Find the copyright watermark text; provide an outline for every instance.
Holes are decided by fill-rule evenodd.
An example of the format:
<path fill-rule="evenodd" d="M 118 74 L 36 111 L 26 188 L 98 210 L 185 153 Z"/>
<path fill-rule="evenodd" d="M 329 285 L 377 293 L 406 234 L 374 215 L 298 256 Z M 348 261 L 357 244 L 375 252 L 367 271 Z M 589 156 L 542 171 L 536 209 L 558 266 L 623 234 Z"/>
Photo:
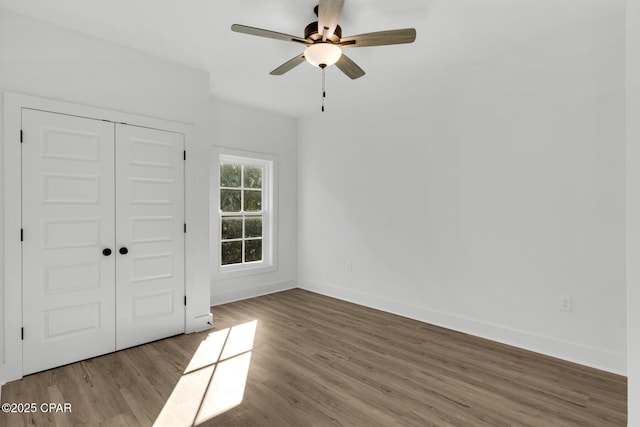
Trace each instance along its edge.
<path fill-rule="evenodd" d="M 71 403 L 63 403 L 51 402 L 41 403 L 30 402 L 26 403 L 2 403 L 2 413 L 35 413 L 39 412 L 46 413 L 72 413 L 72 407 Z"/>

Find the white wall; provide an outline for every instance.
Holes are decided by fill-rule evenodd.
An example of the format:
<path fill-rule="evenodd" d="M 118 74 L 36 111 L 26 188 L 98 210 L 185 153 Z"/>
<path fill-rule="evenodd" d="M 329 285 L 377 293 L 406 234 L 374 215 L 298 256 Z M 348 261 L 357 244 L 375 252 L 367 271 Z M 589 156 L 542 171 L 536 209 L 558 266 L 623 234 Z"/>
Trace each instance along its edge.
<path fill-rule="evenodd" d="M 128 48 L 103 41 L 0 9 L 0 92 L 9 91 L 152 117 L 195 124 L 196 153 L 191 153 L 197 161 L 196 170 L 196 224 L 191 224 L 190 229 L 197 237 L 197 255 L 194 268 L 199 294 L 193 296 L 194 312 L 209 313 L 208 206 L 208 159 L 210 128 L 208 123 L 209 105 L 209 77 L 207 73 L 163 60 Z M 0 377 L 4 363 L 5 335 L 6 318 L 0 315 Z M 0 265 L 0 307 L 4 307 L 4 295 L 3 272 Z M 3 205 L 3 199 L 0 193 L 0 212 L 12 207 Z M 0 150 L 0 169 L 3 163 Z M 5 237 L 0 229 L 0 240 Z M 0 118 L 3 112 L 0 102 Z"/>
<path fill-rule="evenodd" d="M 299 131 L 299 269 L 300 287 L 615 372 L 626 372 L 624 70 L 624 7 L 616 15 L 577 32 L 559 34 L 460 70 L 433 93 L 424 90 L 418 78 L 394 97 L 375 93 L 363 98 L 361 111 L 342 112 L 337 106 L 320 115 L 301 119 Z M 559 298 L 572 296 L 573 311 L 559 311 Z M 406 81 L 398 67 L 398 79 Z"/>
<path fill-rule="evenodd" d="M 640 35 L 640 0 L 628 0 L 626 4 L 627 28 L 626 50 L 627 108 L 626 114 L 627 146 L 627 196 L 628 276 L 627 294 L 628 330 L 627 339 L 628 353 L 628 426 L 640 426 L 640 395 L 640 214 Z"/>
<path fill-rule="evenodd" d="M 211 304 L 216 305 L 228 302 L 297 287 L 297 141 L 297 121 L 292 118 L 222 100 L 214 100 L 212 113 L 213 121 L 212 126 L 213 130 L 212 145 L 252 152 L 264 153 L 277 156 L 278 194 L 277 207 L 278 211 L 277 260 L 277 270 L 273 272 L 230 279 L 213 279 L 211 283 Z"/>

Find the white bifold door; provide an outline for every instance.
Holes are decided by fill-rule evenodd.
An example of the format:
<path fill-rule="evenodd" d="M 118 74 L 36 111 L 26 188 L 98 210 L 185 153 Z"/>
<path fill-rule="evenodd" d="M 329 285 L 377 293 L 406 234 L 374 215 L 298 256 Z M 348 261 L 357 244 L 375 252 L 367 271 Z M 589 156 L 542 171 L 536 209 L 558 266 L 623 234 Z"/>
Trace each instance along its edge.
<path fill-rule="evenodd" d="M 36 110 L 22 109 L 23 142 L 22 146 L 23 296 L 23 374 L 28 374 L 184 332 L 184 134 Z"/>

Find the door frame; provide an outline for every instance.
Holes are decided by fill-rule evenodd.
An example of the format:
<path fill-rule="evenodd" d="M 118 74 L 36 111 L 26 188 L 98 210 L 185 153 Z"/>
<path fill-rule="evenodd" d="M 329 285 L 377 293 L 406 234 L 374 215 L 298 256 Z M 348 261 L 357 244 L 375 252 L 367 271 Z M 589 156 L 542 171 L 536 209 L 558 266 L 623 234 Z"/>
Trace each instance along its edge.
<path fill-rule="evenodd" d="M 184 166 L 185 176 L 184 180 L 185 194 L 184 206 L 185 212 L 185 223 L 189 225 L 189 232 L 185 234 L 185 293 L 188 301 L 190 296 L 196 295 L 195 268 L 193 261 L 196 257 L 195 184 L 195 156 L 187 153 L 195 153 L 195 133 L 193 125 L 148 117 L 117 111 L 87 106 L 10 92 L 4 92 L 4 165 L 3 188 L 4 199 L 3 224 L 4 302 L 4 331 L 0 331 L 0 339 L 4 333 L 4 362 L 0 353 L 0 378 L 4 381 L 13 381 L 23 377 L 22 323 L 23 314 L 22 289 L 22 250 L 20 236 L 22 225 L 21 186 L 22 174 L 22 162 L 20 141 L 22 117 L 22 109 L 32 109 L 151 128 L 184 134 L 185 149 L 187 154 Z M 194 305 L 188 303 L 185 309 L 185 332 L 193 332 L 196 328 L 187 321 L 196 315 Z"/>

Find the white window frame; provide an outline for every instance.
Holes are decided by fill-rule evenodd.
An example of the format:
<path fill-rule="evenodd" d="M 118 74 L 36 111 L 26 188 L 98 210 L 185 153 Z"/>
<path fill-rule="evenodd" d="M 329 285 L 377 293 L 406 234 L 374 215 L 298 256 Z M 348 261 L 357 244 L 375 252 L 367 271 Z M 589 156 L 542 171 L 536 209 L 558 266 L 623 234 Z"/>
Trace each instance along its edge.
<path fill-rule="evenodd" d="M 214 280 L 221 280 L 276 271 L 277 267 L 277 244 L 276 240 L 277 232 L 277 157 L 269 154 L 236 150 L 224 147 L 214 146 L 212 151 L 211 196 L 211 243 L 212 275 Z M 221 226 L 222 214 L 220 210 L 220 167 L 221 163 L 240 163 L 244 165 L 261 167 L 263 171 L 262 206 L 263 222 L 262 245 L 262 260 L 248 263 L 221 265 Z"/>

